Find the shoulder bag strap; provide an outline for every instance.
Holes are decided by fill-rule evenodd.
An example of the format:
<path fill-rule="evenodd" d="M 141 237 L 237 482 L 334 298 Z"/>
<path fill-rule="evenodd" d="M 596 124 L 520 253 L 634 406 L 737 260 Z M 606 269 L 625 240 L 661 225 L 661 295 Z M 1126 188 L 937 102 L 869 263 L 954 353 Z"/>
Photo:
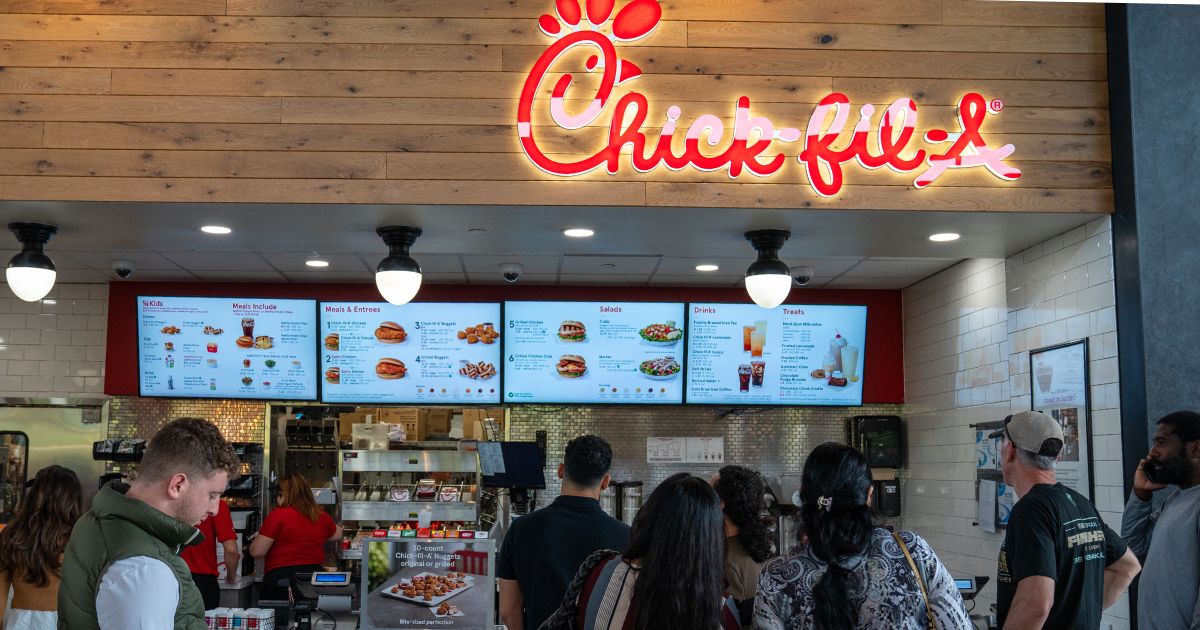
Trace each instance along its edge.
<path fill-rule="evenodd" d="M 893 539 L 895 539 L 914 574 L 923 599 L 925 603 L 926 611 L 927 626 L 928 630 L 937 630 L 937 626 L 935 618 L 927 592 L 925 582 L 905 543 L 898 532 L 892 532 Z"/>
<path fill-rule="evenodd" d="M 580 627 L 578 599 L 592 572 L 600 564 L 617 556 L 619 552 L 611 550 L 598 550 L 586 559 L 567 588 L 562 602 L 558 610 L 547 619 L 539 626 L 539 630 L 576 630 Z"/>

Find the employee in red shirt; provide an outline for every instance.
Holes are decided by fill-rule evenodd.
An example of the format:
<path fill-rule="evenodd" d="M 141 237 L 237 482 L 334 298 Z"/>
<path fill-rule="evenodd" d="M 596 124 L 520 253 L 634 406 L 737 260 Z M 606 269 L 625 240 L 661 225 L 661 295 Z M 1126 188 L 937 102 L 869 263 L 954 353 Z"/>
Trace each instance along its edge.
<path fill-rule="evenodd" d="M 281 479 L 276 494 L 276 508 L 270 512 L 249 548 L 250 554 L 256 558 L 265 557 L 265 571 L 261 599 L 287 600 L 290 577 L 297 573 L 320 571 L 325 558 L 324 545 L 326 541 L 341 539 L 342 531 L 329 514 L 323 511 L 314 500 L 312 490 L 306 479 L 298 473 L 293 473 Z"/>
<path fill-rule="evenodd" d="M 237 571 L 241 558 L 229 508 L 224 500 L 218 502 L 218 509 L 215 515 L 208 516 L 196 526 L 205 538 L 203 543 L 186 547 L 180 555 L 186 562 L 191 572 L 193 581 L 201 592 L 206 610 L 211 610 L 219 607 L 220 591 L 218 581 L 218 563 L 216 549 L 218 543 L 224 547 L 224 563 L 227 569 L 226 580 L 230 583 L 238 582 Z"/>

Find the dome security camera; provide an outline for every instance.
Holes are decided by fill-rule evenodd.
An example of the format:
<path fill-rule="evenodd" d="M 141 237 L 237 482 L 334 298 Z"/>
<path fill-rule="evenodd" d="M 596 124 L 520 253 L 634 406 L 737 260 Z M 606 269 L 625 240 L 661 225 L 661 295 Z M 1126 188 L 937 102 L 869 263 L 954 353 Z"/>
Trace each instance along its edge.
<path fill-rule="evenodd" d="M 508 283 L 514 283 L 518 281 L 523 271 L 523 266 L 519 263 L 506 263 L 500 265 L 500 269 L 503 279 Z"/>
<path fill-rule="evenodd" d="M 799 286 L 806 286 L 811 282 L 815 275 L 815 269 L 807 266 L 791 267 L 791 274 L 795 283 Z"/>
<path fill-rule="evenodd" d="M 136 268 L 135 263 L 131 260 L 118 259 L 112 261 L 111 265 L 113 270 L 120 279 L 129 279 L 134 273 Z"/>

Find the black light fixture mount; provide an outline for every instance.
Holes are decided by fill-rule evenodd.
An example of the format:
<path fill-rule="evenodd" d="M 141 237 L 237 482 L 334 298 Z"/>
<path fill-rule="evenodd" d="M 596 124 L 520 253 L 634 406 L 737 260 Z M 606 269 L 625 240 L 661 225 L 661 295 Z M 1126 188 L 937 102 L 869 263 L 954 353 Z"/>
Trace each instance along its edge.
<path fill-rule="evenodd" d="M 746 286 L 748 294 L 755 303 L 764 308 L 774 308 L 783 302 L 789 293 L 792 280 L 789 266 L 779 258 L 779 252 L 791 235 L 790 231 L 777 229 L 761 229 L 746 232 L 744 236 L 753 246 L 758 256 L 757 260 L 750 265 L 746 272 Z"/>
<path fill-rule="evenodd" d="M 408 303 L 415 295 L 421 286 L 422 272 L 420 265 L 410 254 L 410 249 L 422 232 L 420 228 L 405 226 L 386 226 L 377 228 L 376 232 L 388 247 L 390 253 L 378 265 L 376 271 L 376 284 L 382 296 L 390 303 L 398 305 Z"/>

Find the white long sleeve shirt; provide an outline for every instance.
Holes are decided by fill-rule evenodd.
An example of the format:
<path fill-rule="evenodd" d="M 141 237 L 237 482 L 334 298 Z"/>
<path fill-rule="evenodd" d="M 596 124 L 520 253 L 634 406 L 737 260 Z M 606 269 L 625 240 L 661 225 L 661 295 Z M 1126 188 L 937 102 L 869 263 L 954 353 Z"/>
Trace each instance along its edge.
<path fill-rule="evenodd" d="M 162 561 L 146 556 L 138 556 L 114 562 L 102 576 L 96 599 L 96 608 L 100 630 L 172 630 L 179 601 L 179 583 L 173 571 Z"/>

